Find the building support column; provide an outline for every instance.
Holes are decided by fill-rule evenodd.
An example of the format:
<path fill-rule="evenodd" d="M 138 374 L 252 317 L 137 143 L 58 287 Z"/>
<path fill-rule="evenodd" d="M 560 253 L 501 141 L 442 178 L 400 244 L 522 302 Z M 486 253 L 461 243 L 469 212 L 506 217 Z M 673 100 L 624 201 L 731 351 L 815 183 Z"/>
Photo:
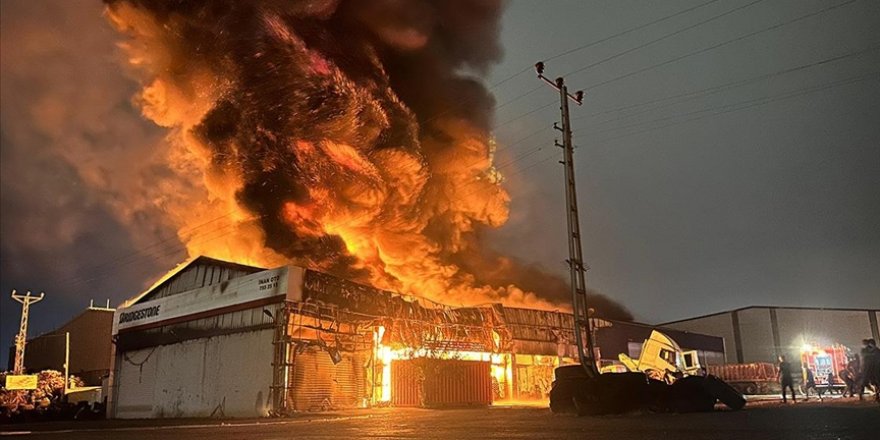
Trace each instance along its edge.
<path fill-rule="evenodd" d="M 771 325 L 772 336 L 774 347 L 774 352 L 777 359 L 781 354 L 781 344 L 779 332 L 778 320 L 775 306 L 768 309 L 769 310 Z"/>
<path fill-rule="evenodd" d="M 511 378 L 511 387 L 512 391 L 511 396 L 514 399 L 520 399 L 520 391 L 517 385 L 518 381 L 518 374 L 516 360 L 517 353 L 513 352 L 509 354 L 510 358 Z"/>
<path fill-rule="evenodd" d="M 268 313 L 273 321 L 274 328 L 273 337 L 273 378 L 271 390 L 272 394 L 272 407 L 269 413 L 274 416 L 286 415 L 292 410 L 290 406 L 289 397 L 293 379 L 290 368 L 294 365 L 295 359 L 291 359 L 292 353 L 289 335 L 289 322 L 293 310 L 287 301 L 274 309 L 274 313 Z"/>
<path fill-rule="evenodd" d="M 731 315 L 734 338 L 737 363 L 743 363 L 743 352 L 740 329 L 739 321 L 738 316 L 738 311 L 732 311 Z"/>
<path fill-rule="evenodd" d="M 880 341 L 880 330 L 878 330 L 878 326 L 877 311 L 868 311 L 870 325 L 874 341 Z"/>

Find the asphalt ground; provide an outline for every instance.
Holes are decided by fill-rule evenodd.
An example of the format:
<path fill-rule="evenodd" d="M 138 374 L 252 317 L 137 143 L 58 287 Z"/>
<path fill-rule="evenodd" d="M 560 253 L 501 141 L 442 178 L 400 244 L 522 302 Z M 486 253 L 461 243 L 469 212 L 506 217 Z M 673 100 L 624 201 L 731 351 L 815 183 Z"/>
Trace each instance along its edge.
<path fill-rule="evenodd" d="M 215 420 L 207 419 L 159 420 L 118 420 L 83 422 L 51 422 L 23 425 L 0 425 L 0 437 L 27 439 L 167 439 L 208 440 L 242 439 L 251 440 L 290 439 L 545 439 L 680 439 L 783 439 L 880 440 L 880 404 L 868 401 L 834 399 L 821 402 L 815 400 L 784 405 L 777 401 L 750 402 L 746 409 L 739 411 L 718 410 L 708 413 L 686 414 L 662 414 L 640 413 L 614 416 L 586 417 L 552 414 L 547 408 L 522 406 L 443 410 L 388 408 L 301 415 L 284 419 Z"/>

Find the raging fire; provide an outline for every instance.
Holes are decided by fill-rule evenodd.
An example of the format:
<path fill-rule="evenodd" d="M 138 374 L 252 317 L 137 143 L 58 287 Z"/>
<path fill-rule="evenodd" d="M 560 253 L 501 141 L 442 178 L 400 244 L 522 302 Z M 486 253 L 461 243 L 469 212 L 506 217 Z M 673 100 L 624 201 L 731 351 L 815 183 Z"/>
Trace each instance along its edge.
<path fill-rule="evenodd" d="M 383 1 L 199 2 L 108 0 L 107 15 L 116 28 L 128 37 L 122 45 L 130 62 L 142 75 L 144 88 L 137 98 L 145 116 L 169 129 L 171 167 L 198 185 L 172 202 L 163 201 L 189 253 L 269 267 L 292 262 L 390 290 L 422 295 L 458 305 L 499 301 L 558 309 L 558 305 L 514 284 L 519 267 L 509 259 L 488 251 L 479 231 L 507 222 L 509 197 L 492 162 L 494 146 L 489 128 L 494 100 L 479 78 L 501 56 L 497 38 L 501 1 Z"/>

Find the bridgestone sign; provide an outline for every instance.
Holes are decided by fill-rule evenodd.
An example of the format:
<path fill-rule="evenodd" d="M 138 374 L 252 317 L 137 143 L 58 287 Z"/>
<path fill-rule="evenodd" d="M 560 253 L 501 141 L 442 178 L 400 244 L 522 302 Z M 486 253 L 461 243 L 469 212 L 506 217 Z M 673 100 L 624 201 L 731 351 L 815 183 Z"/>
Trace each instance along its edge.
<path fill-rule="evenodd" d="M 127 307 L 117 309 L 113 325 L 113 334 L 117 335 L 120 330 L 158 326 L 167 322 L 184 320 L 213 311 L 261 301 L 276 300 L 301 301 L 304 269 L 294 266 L 284 266 L 279 268 L 263 271 L 245 276 L 148 301 L 139 302 Z"/>
<path fill-rule="evenodd" d="M 158 317 L 161 305 L 154 305 L 156 306 L 148 307 L 143 309 L 127 312 L 120 312 L 118 323 L 121 324 L 145 319 L 147 318 Z"/>

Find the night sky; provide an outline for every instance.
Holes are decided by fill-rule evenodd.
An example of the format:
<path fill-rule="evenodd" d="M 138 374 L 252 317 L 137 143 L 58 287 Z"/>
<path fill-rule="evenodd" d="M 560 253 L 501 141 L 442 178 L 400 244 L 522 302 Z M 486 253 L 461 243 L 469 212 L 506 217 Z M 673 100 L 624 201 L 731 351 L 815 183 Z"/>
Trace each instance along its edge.
<path fill-rule="evenodd" d="M 572 108 L 585 256 L 589 264 L 588 285 L 628 306 L 639 321 L 660 322 L 750 305 L 880 308 L 880 33 L 880 1 L 751 0 L 638 2 L 634 1 L 511 1 L 503 19 L 504 58 L 487 79 L 497 100 L 498 163 L 512 197 L 510 222 L 491 234 L 496 248 L 564 275 L 566 253 L 562 172 L 551 124 L 558 119 L 558 94 L 535 79 L 531 64 L 546 59 L 548 77 L 565 74 L 570 88 L 586 90 L 584 106 Z M 162 189 L 151 186 L 151 177 L 163 172 L 158 151 L 166 131 L 143 119 L 131 99 L 138 87 L 115 45 L 120 38 L 105 21 L 99 1 L 3 1 L 2 5 L 0 131 L 2 186 L 0 190 L 0 341 L 2 366 L 18 326 L 19 305 L 7 297 L 12 290 L 46 292 L 46 299 L 32 308 L 30 336 L 56 328 L 94 301 L 117 303 L 132 296 L 186 256 L 160 211 Z"/>

